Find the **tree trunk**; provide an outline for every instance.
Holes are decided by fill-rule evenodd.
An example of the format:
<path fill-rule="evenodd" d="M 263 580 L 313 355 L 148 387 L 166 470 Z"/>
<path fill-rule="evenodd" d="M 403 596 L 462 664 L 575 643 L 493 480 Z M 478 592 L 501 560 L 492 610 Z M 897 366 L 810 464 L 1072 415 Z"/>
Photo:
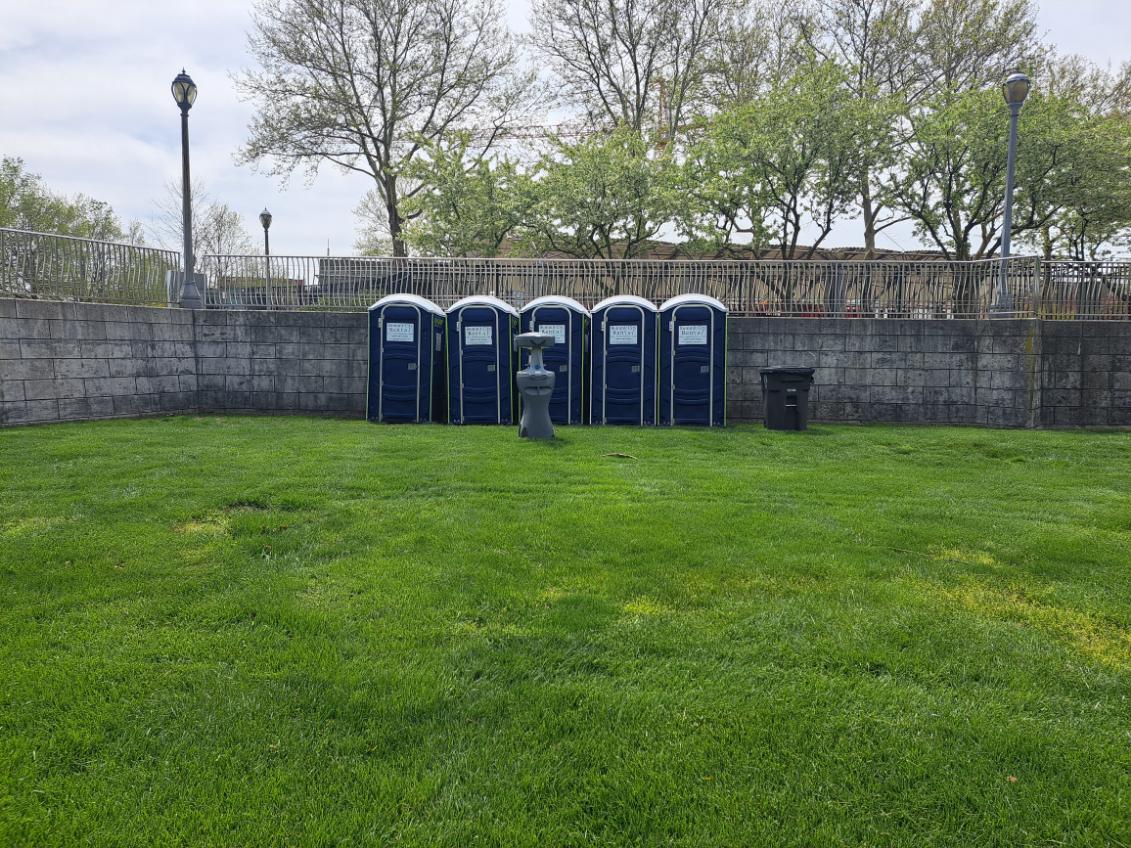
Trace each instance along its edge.
<path fill-rule="evenodd" d="M 401 236 L 402 228 L 402 220 L 399 213 L 399 199 L 397 195 L 396 176 L 389 175 L 384 178 L 384 184 L 388 224 L 392 243 L 393 257 L 407 257 L 406 243 Z"/>
<path fill-rule="evenodd" d="M 1046 226 L 1041 228 L 1041 237 L 1043 253 L 1043 258 L 1047 261 L 1051 261 L 1053 257 L 1053 242 L 1050 227 Z"/>
<path fill-rule="evenodd" d="M 861 206 L 864 224 L 864 239 L 866 251 L 865 259 L 872 260 L 876 255 L 876 211 L 870 189 L 870 183 L 869 174 L 865 173 L 862 178 L 861 185 Z"/>
<path fill-rule="evenodd" d="M 955 287 L 954 307 L 959 317 L 977 317 L 980 313 L 980 295 L 983 281 L 975 276 L 972 266 L 968 264 L 971 260 L 971 250 L 969 238 L 959 227 L 954 226 L 954 261 L 951 265 L 951 270 L 957 281 Z"/>

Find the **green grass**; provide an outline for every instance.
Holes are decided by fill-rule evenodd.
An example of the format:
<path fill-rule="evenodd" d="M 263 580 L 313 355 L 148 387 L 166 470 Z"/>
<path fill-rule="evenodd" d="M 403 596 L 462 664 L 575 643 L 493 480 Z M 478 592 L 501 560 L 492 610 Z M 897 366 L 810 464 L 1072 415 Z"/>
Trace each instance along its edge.
<path fill-rule="evenodd" d="M 555 445 L 519 442 L 511 428 L 386 427 L 336 419 L 209 417 L 108 422 L 0 431 L 0 845 L 837 846 L 1131 845 L 1131 433 L 986 431 L 973 429 L 820 427 L 807 432 L 569 429 Z"/>

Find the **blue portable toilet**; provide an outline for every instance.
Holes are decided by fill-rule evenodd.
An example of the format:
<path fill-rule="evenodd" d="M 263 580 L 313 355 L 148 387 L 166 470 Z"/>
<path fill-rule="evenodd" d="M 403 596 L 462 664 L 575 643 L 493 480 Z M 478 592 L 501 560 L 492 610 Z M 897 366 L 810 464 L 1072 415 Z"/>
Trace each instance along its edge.
<path fill-rule="evenodd" d="M 556 379 L 550 403 L 550 413 L 553 423 L 562 425 L 583 423 L 584 393 L 584 378 L 590 314 L 580 303 L 570 297 L 549 295 L 531 300 L 520 312 L 520 325 L 522 333 L 536 331 L 553 336 L 555 343 L 543 353 L 545 367 L 555 373 Z M 525 367 L 527 355 L 523 350 L 520 355 L 519 368 Z"/>
<path fill-rule="evenodd" d="M 372 421 L 397 422 L 417 422 L 440 421 L 444 420 L 445 384 L 445 361 L 443 353 L 444 311 L 426 298 L 408 294 L 392 294 L 383 298 L 369 308 L 369 366 L 367 404 L 367 418 Z"/>
<path fill-rule="evenodd" d="M 727 309 L 720 301 L 706 295 L 684 294 L 672 298 L 661 305 L 659 316 L 659 407 L 661 424 L 717 426 L 725 426 L 726 390 L 726 331 Z"/>
<path fill-rule="evenodd" d="M 493 424 L 513 423 L 515 419 L 515 406 L 513 340 L 518 328 L 518 311 L 493 296 L 478 295 L 465 298 L 455 303 L 447 312 L 448 420 L 454 424 Z"/>
<path fill-rule="evenodd" d="M 592 311 L 590 362 L 590 420 L 592 424 L 622 424 L 653 425 L 656 420 L 656 335 L 657 309 L 650 301 L 636 296 L 620 295 L 602 300 Z"/>

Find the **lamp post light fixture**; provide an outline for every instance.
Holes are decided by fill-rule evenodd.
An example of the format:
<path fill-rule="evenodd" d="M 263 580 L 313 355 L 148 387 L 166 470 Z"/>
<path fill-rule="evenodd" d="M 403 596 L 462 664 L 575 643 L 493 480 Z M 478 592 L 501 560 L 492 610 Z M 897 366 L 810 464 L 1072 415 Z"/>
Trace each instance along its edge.
<path fill-rule="evenodd" d="M 259 219 L 263 229 L 264 237 L 265 271 L 266 269 L 265 280 L 267 290 L 266 294 L 269 303 L 273 303 L 271 287 L 271 274 L 269 240 L 269 229 L 272 222 L 272 215 L 266 207 L 259 215 Z"/>
<path fill-rule="evenodd" d="M 260 222 L 264 231 L 264 245 L 265 255 L 270 256 L 269 245 L 269 239 L 268 232 L 273 219 L 271 213 L 265 208 L 259 215 Z"/>
<path fill-rule="evenodd" d="M 1020 72 L 1015 72 L 1006 79 L 1003 85 L 1003 94 L 1010 111 L 1010 119 L 1003 226 L 1001 249 L 1001 267 L 996 307 L 999 312 L 1012 312 L 1011 297 L 1008 290 L 1008 265 L 1011 249 L 1012 212 L 1018 135 L 1018 121 L 1021 109 L 1031 89 L 1031 82 L 1028 76 Z"/>
<path fill-rule="evenodd" d="M 171 91 L 181 113 L 182 171 L 183 234 L 183 254 L 184 274 L 181 301 L 182 306 L 188 308 L 199 308 L 203 305 L 194 274 L 195 258 L 193 253 L 188 123 L 188 114 L 197 97 L 197 86 L 183 68 L 172 82 Z"/>

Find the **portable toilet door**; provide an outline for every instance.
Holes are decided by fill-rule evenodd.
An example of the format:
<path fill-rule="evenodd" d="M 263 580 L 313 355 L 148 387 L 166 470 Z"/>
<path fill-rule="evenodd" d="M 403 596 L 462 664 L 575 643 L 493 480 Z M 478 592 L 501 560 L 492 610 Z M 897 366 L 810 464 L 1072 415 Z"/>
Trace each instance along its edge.
<path fill-rule="evenodd" d="M 518 314 L 515 309 L 497 298 L 489 296 L 471 296 L 458 301 L 447 311 L 447 330 L 449 422 L 456 424 L 512 424 L 515 418 L 514 399 L 513 339 L 518 327 Z"/>
<path fill-rule="evenodd" d="M 716 299 L 705 295 L 685 294 L 666 301 L 660 308 L 659 399 L 660 423 L 668 425 L 724 426 L 726 401 L 726 307 Z"/>
<path fill-rule="evenodd" d="M 423 298 L 408 294 L 394 294 L 383 298 L 369 308 L 369 373 L 367 399 L 367 418 L 372 421 L 395 422 L 423 422 L 443 420 L 444 382 L 443 332 L 445 317 L 439 306 Z"/>
<path fill-rule="evenodd" d="M 622 424 L 653 425 L 656 420 L 656 306 L 641 297 L 622 295 L 608 298 L 597 304 L 592 313 L 591 347 L 590 418 L 592 424 Z"/>
<path fill-rule="evenodd" d="M 540 332 L 554 337 L 554 346 L 545 349 L 543 356 L 545 367 L 556 375 L 554 388 L 550 403 L 550 413 L 553 423 L 561 425 L 579 424 L 583 422 L 584 375 L 590 314 L 580 303 L 569 297 L 552 295 L 535 298 L 520 310 L 520 326 L 522 332 Z M 525 367 L 528 356 L 525 351 L 520 351 L 519 368 Z"/>

